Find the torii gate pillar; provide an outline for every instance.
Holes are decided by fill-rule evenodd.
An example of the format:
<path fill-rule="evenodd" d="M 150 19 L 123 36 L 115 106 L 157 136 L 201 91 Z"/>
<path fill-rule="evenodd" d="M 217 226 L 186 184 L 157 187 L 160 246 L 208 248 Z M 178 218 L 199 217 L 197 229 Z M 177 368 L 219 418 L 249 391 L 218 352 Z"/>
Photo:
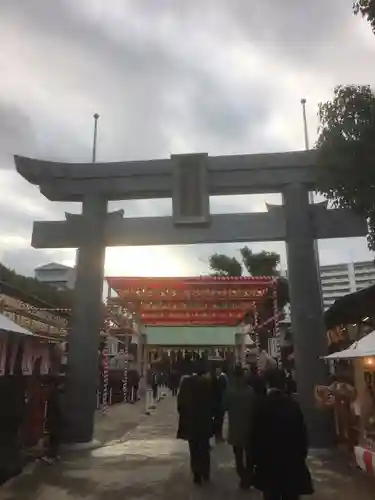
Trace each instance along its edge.
<path fill-rule="evenodd" d="M 100 329 L 103 323 L 103 313 L 102 302 L 105 254 L 106 249 L 104 237 L 105 225 L 107 217 L 107 199 L 100 197 L 92 197 L 82 200 L 82 216 L 77 216 L 77 220 L 84 220 L 81 229 L 82 242 L 77 252 L 76 277 L 74 292 L 74 306 L 72 312 L 72 322 L 68 338 L 69 345 L 68 366 L 66 377 L 66 402 L 64 416 L 66 420 L 64 441 L 73 444 L 88 443 L 92 441 L 94 433 L 94 416 L 96 408 L 96 392 L 99 387 L 98 352 Z"/>
<path fill-rule="evenodd" d="M 284 189 L 283 194 L 286 223 L 286 240 L 289 290 L 291 305 L 291 314 L 296 376 L 299 399 L 305 418 L 310 437 L 311 446 L 318 448 L 326 448 L 333 444 L 334 433 L 331 419 L 323 412 L 317 408 L 314 398 L 315 386 L 326 382 L 327 374 L 325 364 L 321 357 L 327 350 L 319 270 L 317 265 L 318 261 L 309 201 L 308 189 L 301 184 L 291 184 Z"/>

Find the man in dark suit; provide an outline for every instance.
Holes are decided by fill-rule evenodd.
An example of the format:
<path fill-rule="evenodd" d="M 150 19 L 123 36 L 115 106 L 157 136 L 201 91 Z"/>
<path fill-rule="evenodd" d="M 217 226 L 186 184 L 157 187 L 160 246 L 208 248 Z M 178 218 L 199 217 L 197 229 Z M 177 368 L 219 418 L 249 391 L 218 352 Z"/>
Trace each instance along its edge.
<path fill-rule="evenodd" d="M 233 374 L 233 378 L 227 389 L 223 399 L 223 409 L 228 412 L 228 443 L 232 445 L 235 458 L 236 468 L 237 473 L 240 479 L 240 488 L 244 490 L 250 489 L 252 478 L 253 465 L 251 445 L 251 434 L 256 402 L 256 396 L 253 389 L 247 383 L 242 365 L 238 364 L 234 367 Z"/>
<path fill-rule="evenodd" d="M 252 387 L 254 391 L 257 396 L 264 396 L 266 393 L 266 387 L 264 379 L 265 378 L 258 374 L 258 368 L 256 364 L 252 364 L 250 367 L 250 372 L 247 381 L 251 388 Z"/>
<path fill-rule="evenodd" d="M 301 495 L 309 495 L 313 493 L 312 480 L 306 464 L 306 459 L 308 451 L 308 441 L 304 418 L 298 403 L 285 393 L 285 375 L 281 370 L 273 369 L 266 375 L 267 395 L 260 399 L 256 412 L 253 430 L 253 447 L 255 467 L 254 485 L 262 492 L 264 500 L 298 500 Z"/>
<path fill-rule="evenodd" d="M 214 431 L 215 439 L 217 443 L 223 442 L 223 431 L 224 413 L 222 405 L 223 397 L 227 387 L 227 379 L 226 375 L 222 372 L 221 368 L 215 367 L 211 373 L 211 386 L 212 394 L 214 405 Z"/>
<path fill-rule="evenodd" d="M 211 385 L 209 380 L 206 375 L 206 368 L 204 364 L 201 364 L 194 375 L 184 377 L 181 381 L 180 389 L 178 395 L 177 402 L 179 417 L 179 425 L 177 437 L 189 442 L 190 458 L 191 469 L 193 476 L 194 483 L 199 485 L 210 480 L 210 447 L 209 440 L 213 433 L 214 402 L 213 402 Z"/>

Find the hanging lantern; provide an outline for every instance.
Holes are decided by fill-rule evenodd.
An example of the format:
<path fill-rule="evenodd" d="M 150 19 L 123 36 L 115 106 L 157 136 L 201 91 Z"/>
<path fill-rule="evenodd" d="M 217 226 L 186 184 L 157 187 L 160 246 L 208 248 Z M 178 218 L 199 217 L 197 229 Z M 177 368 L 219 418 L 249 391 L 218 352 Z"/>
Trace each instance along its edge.
<path fill-rule="evenodd" d="M 375 356 L 367 356 L 369 357 L 364 357 L 362 361 L 364 369 L 367 371 L 375 371 Z"/>

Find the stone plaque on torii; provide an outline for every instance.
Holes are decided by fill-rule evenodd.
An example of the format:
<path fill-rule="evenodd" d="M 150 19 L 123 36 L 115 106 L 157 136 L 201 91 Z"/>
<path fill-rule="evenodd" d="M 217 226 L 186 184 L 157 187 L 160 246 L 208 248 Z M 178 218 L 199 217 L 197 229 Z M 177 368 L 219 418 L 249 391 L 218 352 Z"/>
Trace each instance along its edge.
<path fill-rule="evenodd" d="M 367 224 L 350 211 L 339 209 L 328 210 L 325 203 L 310 205 L 308 192 L 314 190 L 317 174 L 314 151 L 299 152 L 211 157 L 205 154 L 174 155 L 169 159 L 88 164 L 60 163 L 37 160 L 16 156 L 15 161 L 18 172 L 31 183 L 40 186 L 41 193 L 52 201 L 67 201 L 82 202 L 82 215 L 67 215 L 65 221 L 34 223 L 32 245 L 36 248 L 79 248 L 71 332 L 69 336 L 69 361 L 67 381 L 68 432 L 67 439 L 73 443 L 88 443 L 92 440 L 97 384 L 97 348 L 99 341 L 105 250 L 106 246 L 175 245 L 208 243 L 271 241 L 286 241 L 291 310 L 299 398 L 307 422 L 311 445 L 315 447 L 326 447 L 333 441 L 328 417 L 315 407 L 314 386 L 324 382 L 326 371 L 321 357 L 326 353 L 327 345 L 315 243 L 316 239 L 366 236 Z M 283 206 L 268 206 L 268 212 L 210 215 L 208 196 L 262 193 L 282 192 Z M 108 200 L 173 198 L 173 217 L 123 218 L 123 211 L 108 213 Z"/>

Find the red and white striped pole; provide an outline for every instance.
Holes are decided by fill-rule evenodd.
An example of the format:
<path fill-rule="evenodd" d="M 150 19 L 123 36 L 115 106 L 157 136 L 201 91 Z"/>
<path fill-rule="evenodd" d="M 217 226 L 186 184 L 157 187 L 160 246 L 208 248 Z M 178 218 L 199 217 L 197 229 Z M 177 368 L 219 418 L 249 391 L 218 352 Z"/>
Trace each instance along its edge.
<path fill-rule="evenodd" d="M 276 346 L 276 356 L 279 368 L 282 368 L 281 349 L 280 327 L 279 320 L 278 301 L 277 290 L 277 286 L 278 282 L 276 278 L 273 282 L 273 299 L 274 321 L 274 334 Z"/>
<path fill-rule="evenodd" d="M 102 404 L 102 408 L 101 410 L 103 415 L 107 414 L 108 410 L 108 398 L 109 376 L 109 353 L 108 338 L 107 334 L 105 338 L 105 343 L 103 351 L 103 385 Z"/>
<path fill-rule="evenodd" d="M 126 404 L 128 397 L 128 378 L 129 358 L 129 344 L 128 335 L 127 333 L 125 337 L 124 356 L 124 370 L 123 391 L 124 401 Z"/>
<path fill-rule="evenodd" d="M 260 340 L 258 324 L 259 319 L 258 317 L 258 313 L 256 308 L 254 305 L 254 330 L 255 334 L 256 354 L 256 363 L 258 374 L 260 373 Z"/>

